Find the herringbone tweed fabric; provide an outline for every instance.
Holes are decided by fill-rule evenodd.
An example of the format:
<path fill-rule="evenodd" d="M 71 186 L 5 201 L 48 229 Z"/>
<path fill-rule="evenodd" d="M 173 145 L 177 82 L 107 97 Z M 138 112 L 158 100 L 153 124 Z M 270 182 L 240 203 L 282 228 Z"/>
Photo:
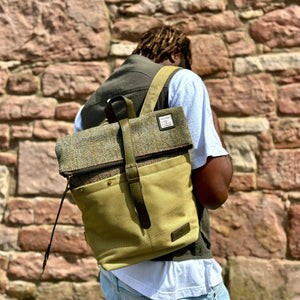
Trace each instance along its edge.
<path fill-rule="evenodd" d="M 79 174 L 93 173 L 92 178 L 97 174 L 101 176 L 96 179 L 108 177 L 121 172 L 124 164 L 123 146 L 121 130 L 118 122 L 113 124 L 101 125 L 57 139 L 56 152 L 59 164 L 59 172 L 64 176 L 71 174 L 75 175 Z M 133 119 L 129 119 L 134 145 L 134 149 L 137 162 L 142 163 L 146 160 L 150 164 L 153 160 L 159 160 L 161 157 L 172 156 L 178 152 L 186 151 L 192 147 L 192 143 L 184 113 L 181 107 L 177 107 L 152 112 Z M 164 116 L 169 114 L 173 115 L 172 116 L 174 127 L 161 131 L 158 122 L 158 117 Z M 83 182 L 80 184 L 85 184 L 88 182 Z"/>

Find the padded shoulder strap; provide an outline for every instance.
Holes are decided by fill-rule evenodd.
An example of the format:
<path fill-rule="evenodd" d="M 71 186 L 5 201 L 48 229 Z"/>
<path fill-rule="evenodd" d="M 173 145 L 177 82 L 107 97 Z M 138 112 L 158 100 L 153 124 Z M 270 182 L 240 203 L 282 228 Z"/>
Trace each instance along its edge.
<path fill-rule="evenodd" d="M 163 66 L 157 73 L 153 79 L 146 96 L 143 106 L 141 110 L 140 115 L 148 113 L 153 111 L 157 102 L 159 96 L 166 82 L 169 77 L 175 70 L 180 68 L 181 67 L 171 66 Z"/>

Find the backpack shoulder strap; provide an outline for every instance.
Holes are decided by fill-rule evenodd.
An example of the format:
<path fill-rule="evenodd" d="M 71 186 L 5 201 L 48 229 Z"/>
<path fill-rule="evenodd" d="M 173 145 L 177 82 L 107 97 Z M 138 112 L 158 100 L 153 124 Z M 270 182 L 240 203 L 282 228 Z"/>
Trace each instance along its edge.
<path fill-rule="evenodd" d="M 181 67 L 171 66 L 163 66 L 157 73 L 153 79 L 148 91 L 141 110 L 140 115 L 148 113 L 153 111 L 157 102 L 159 96 L 166 82 L 169 77 L 175 70 L 180 68 Z"/>

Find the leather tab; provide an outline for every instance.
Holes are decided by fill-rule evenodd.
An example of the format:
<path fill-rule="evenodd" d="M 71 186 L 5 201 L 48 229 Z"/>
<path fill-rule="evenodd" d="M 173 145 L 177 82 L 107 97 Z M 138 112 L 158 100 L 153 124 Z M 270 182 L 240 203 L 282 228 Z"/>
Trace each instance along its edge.
<path fill-rule="evenodd" d="M 123 96 L 117 96 L 113 98 L 112 98 L 107 101 L 108 104 L 106 105 L 105 110 L 106 117 L 109 123 L 113 123 L 118 121 L 118 119 L 114 110 L 113 105 L 114 103 L 119 102 L 123 102 L 126 107 L 127 115 L 128 118 L 135 118 L 136 116 L 135 110 L 134 107 L 132 100 L 129 99 Z"/>

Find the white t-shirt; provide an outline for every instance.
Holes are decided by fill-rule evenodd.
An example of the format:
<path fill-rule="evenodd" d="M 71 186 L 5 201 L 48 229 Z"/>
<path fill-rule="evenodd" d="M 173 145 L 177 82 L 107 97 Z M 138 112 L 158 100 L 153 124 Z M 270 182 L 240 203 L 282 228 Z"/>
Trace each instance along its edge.
<path fill-rule="evenodd" d="M 112 271 L 114 275 L 132 288 L 149 298 L 156 300 L 172 300 L 189 297 L 195 297 L 208 294 L 211 288 L 222 282 L 222 270 L 218 263 L 213 259 L 193 259 L 195 260 L 177 261 L 148 261 Z M 208 156 L 214 157 L 228 155 L 227 151 L 223 147 L 214 126 L 213 121 L 209 97 L 205 86 L 201 78 L 191 71 L 183 69 L 177 72 L 171 80 L 169 86 L 168 103 L 170 107 L 182 106 L 186 116 L 194 147 L 191 151 L 192 165 L 192 170 L 205 165 Z M 76 132 L 82 130 L 80 110 L 76 116 L 74 130 Z"/>

